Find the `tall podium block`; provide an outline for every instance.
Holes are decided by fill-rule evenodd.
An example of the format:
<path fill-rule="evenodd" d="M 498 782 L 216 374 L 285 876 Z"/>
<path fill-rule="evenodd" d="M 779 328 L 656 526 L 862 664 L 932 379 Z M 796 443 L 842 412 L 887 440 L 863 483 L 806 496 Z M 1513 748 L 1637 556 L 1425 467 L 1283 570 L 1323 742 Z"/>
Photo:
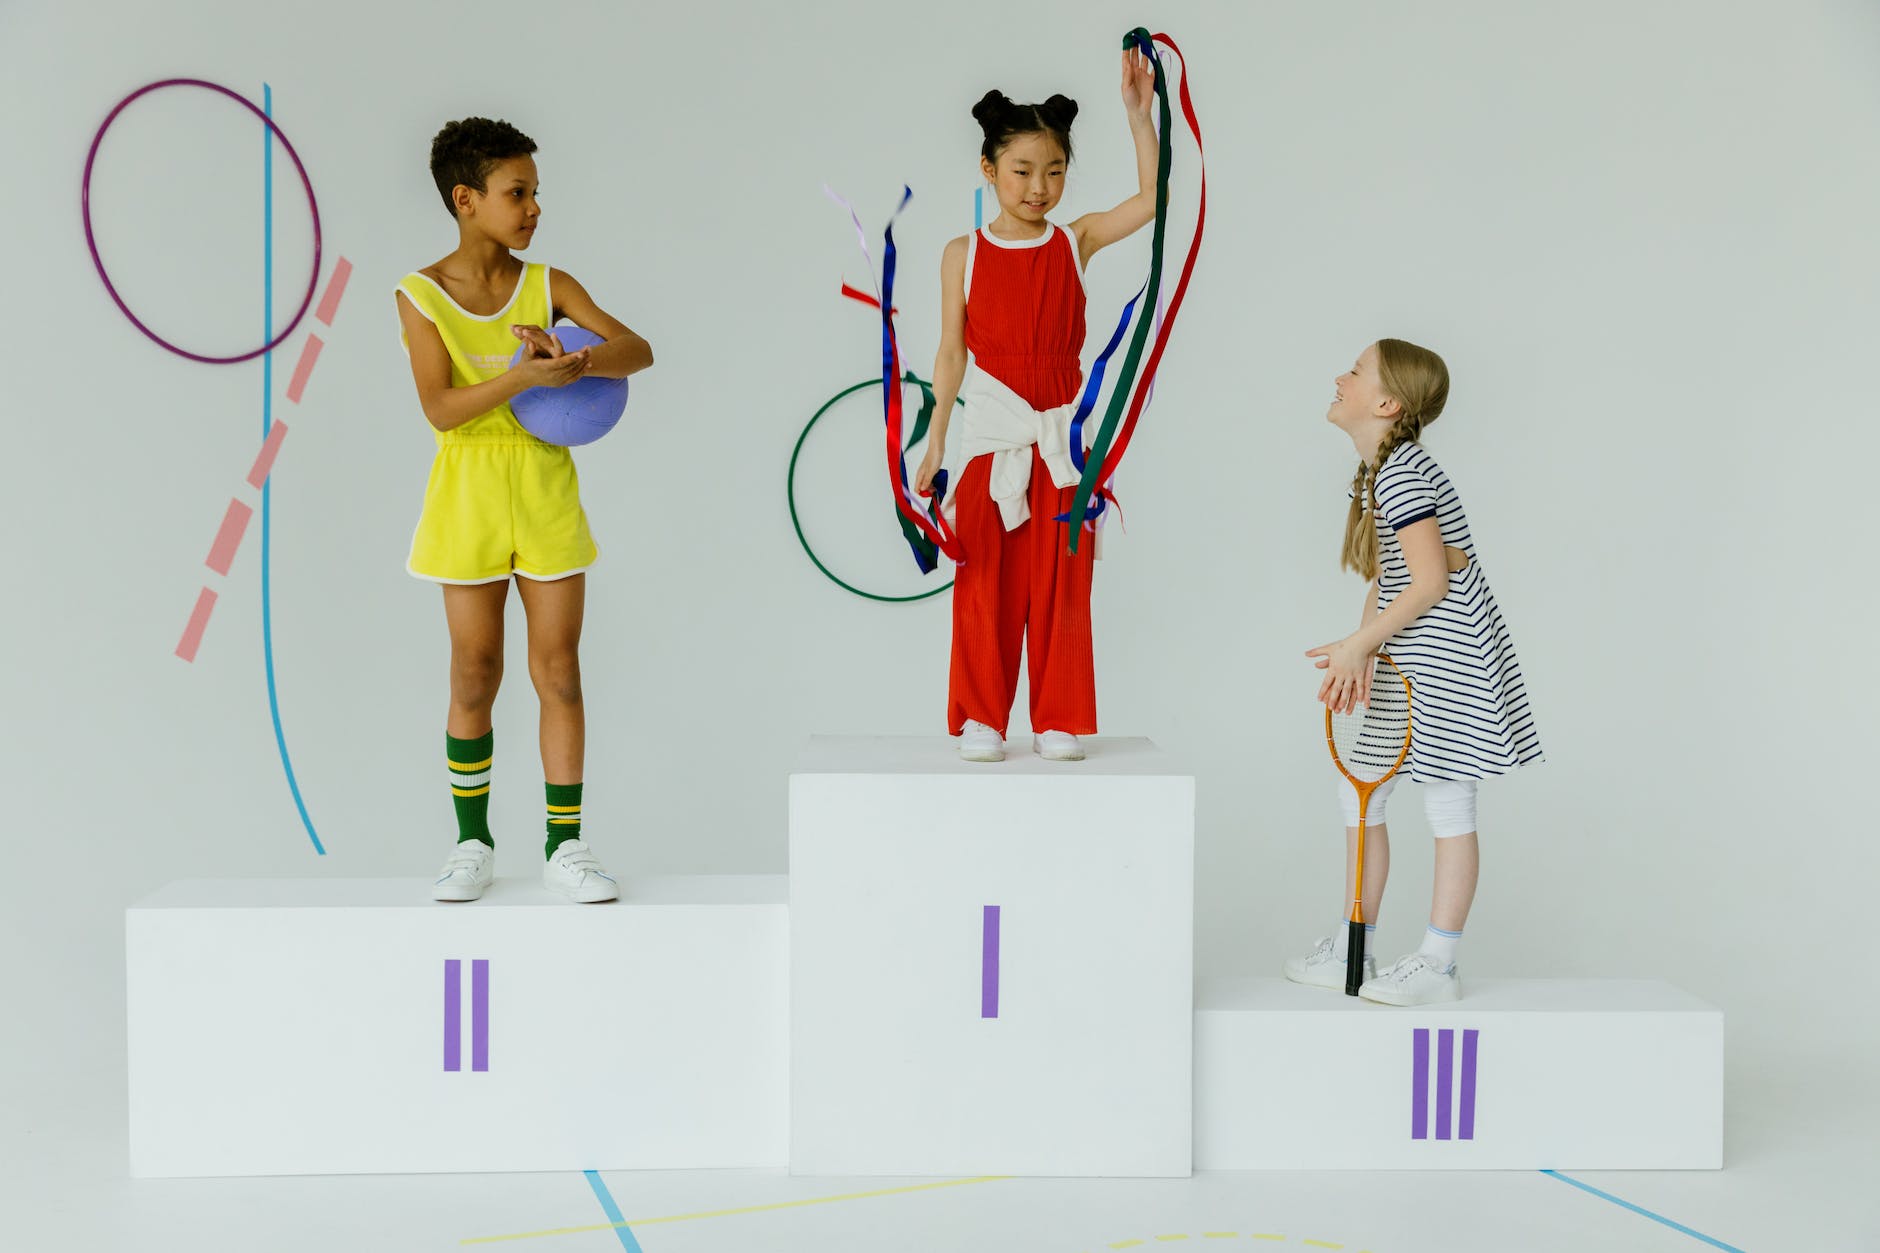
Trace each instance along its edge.
<path fill-rule="evenodd" d="M 1270 977 L 1205 981 L 1196 1013 L 1196 1166 L 1207 1169 L 1699 1169 L 1722 1165 L 1723 1017 L 1719 1010 L 1665 983 L 1645 980 L 1477 980 L 1465 982 L 1463 1000 L 1444 1006 L 1392 1008 Z"/>
<path fill-rule="evenodd" d="M 804 751 L 790 778 L 792 1171 L 799 1174 L 1186 1176 L 1192 1161 L 1193 778 L 1145 739 L 1092 739 L 1082 763 L 1047 762 L 1021 750 L 1002 763 L 963 763 L 947 738 L 815 738 Z"/>
<path fill-rule="evenodd" d="M 481 902 L 445 905 L 428 900 L 425 880 L 196 881 L 171 884 L 126 911 L 132 1175 L 165 1176 L 783 1166 L 787 1153 L 787 887 L 781 875 L 624 879 L 619 903 L 574 906 L 525 881 L 498 880 Z"/>

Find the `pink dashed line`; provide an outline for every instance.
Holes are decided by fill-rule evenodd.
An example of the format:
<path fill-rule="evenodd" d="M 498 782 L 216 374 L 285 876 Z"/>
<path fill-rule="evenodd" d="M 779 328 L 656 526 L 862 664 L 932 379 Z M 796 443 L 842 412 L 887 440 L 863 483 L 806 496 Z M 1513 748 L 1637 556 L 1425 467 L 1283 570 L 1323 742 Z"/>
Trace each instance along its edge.
<path fill-rule="evenodd" d="M 330 278 L 327 287 L 315 312 L 316 319 L 327 325 L 331 325 L 352 270 L 351 264 L 345 257 L 340 257 Z"/>
<path fill-rule="evenodd" d="M 258 490 L 264 486 L 285 436 L 288 427 L 283 421 L 275 420 L 246 480 L 253 487 Z"/>
<path fill-rule="evenodd" d="M 232 497 L 205 564 L 219 575 L 227 575 L 253 513 L 251 507 Z M 187 662 L 193 662 L 218 596 L 213 590 L 203 587 L 174 655 Z M 288 425 L 274 421 L 245 481 L 258 491 L 265 486 L 284 441 Z M 339 257 L 314 315 L 324 324 L 331 325 L 354 268 L 346 258 Z M 317 335 L 309 334 L 287 389 L 286 399 L 299 404 L 311 373 L 325 343 Z"/>
<path fill-rule="evenodd" d="M 206 561 L 207 566 L 220 575 L 227 575 L 234 556 L 253 512 L 251 508 L 238 500 L 232 499 Z"/>
<path fill-rule="evenodd" d="M 205 586 L 200 593 L 182 637 L 174 654 L 186 662 L 193 662 L 217 598 L 216 593 Z"/>
<path fill-rule="evenodd" d="M 296 404 L 300 402 L 307 381 L 323 346 L 323 341 L 316 335 L 310 334 L 307 340 L 286 392 L 286 398 Z"/>

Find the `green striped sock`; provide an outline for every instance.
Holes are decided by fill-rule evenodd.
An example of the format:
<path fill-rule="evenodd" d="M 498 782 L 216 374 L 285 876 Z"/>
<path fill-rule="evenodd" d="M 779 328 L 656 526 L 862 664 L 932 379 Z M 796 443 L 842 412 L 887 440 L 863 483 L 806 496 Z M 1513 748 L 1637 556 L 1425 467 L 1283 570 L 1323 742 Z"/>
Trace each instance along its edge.
<path fill-rule="evenodd" d="M 581 811 L 582 783 L 564 784 L 545 783 L 547 815 L 545 857 L 552 857 L 560 843 L 581 837 Z"/>
<path fill-rule="evenodd" d="M 493 758 L 493 730 L 475 739 L 458 739 L 447 735 L 447 756 L 453 801 L 459 828 L 458 841 L 479 840 L 493 847 L 494 843 L 488 824 L 490 777 Z"/>

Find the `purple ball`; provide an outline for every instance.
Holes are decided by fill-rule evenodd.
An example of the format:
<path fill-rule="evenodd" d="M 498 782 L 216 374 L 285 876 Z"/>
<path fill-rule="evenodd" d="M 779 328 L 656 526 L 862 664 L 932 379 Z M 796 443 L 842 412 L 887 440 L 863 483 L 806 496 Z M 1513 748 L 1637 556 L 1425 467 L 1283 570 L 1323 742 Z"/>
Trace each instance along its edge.
<path fill-rule="evenodd" d="M 516 395 L 510 404 L 522 427 L 547 443 L 571 447 L 591 443 L 610 431 L 621 419 L 627 401 L 628 380 L 589 375 L 563 387 L 532 387 Z M 566 324 L 548 328 L 568 353 L 603 343 L 602 337 L 577 326 Z M 525 347 L 519 346 L 511 361 L 512 368 L 522 360 Z"/>

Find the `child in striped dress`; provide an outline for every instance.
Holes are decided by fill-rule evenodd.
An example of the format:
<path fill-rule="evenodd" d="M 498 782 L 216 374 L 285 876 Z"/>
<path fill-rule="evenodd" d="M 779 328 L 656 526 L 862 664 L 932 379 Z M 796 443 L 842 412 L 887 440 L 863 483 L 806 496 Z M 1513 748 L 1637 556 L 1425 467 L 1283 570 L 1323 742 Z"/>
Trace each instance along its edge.
<path fill-rule="evenodd" d="M 1425 809 L 1437 842 L 1432 913 L 1421 947 L 1377 975 L 1367 951 L 1362 997 L 1390 1005 L 1412 1005 L 1456 1000 L 1461 994 L 1455 954 L 1475 892 L 1479 865 L 1475 802 L 1477 782 L 1541 759 L 1541 751 L 1511 639 L 1479 564 L 1459 497 L 1443 470 L 1417 440 L 1443 409 L 1450 386 L 1446 366 L 1435 352 L 1387 338 L 1367 348 L 1351 371 L 1338 378 L 1328 420 L 1352 438 L 1360 457 L 1348 518 L 1342 564 L 1371 581 L 1360 629 L 1343 640 L 1307 652 L 1326 673 L 1318 697 L 1335 710 L 1369 702 L 1374 655 L 1385 650 L 1410 682 L 1412 691 L 1411 744 L 1404 769 L 1425 788 Z M 1373 930 L 1390 863 L 1385 807 L 1395 777 L 1374 792 L 1368 807 L 1362 913 L 1368 931 Z M 1343 922 L 1310 953 L 1287 962 L 1286 977 L 1309 985 L 1343 988 L 1346 982 L 1346 926 Z M 1341 776 L 1338 780 L 1346 818 L 1348 859 L 1355 859 L 1358 816 L 1357 791 Z"/>
<path fill-rule="evenodd" d="M 1155 99 L 1153 66 L 1134 49 L 1123 53 L 1121 92 L 1137 158 L 1139 190 L 1109 210 L 1085 214 L 1064 227 L 1047 220 L 1063 193 L 1077 103 L 1059 94 L 1039 104 L 1020 104 L 990 90 L 972 110 L 984 133 L 980 168 L 1001 211 L 984 227 L 945 246 L 942 259 L 942 330 L 933 373 L 934 408 L 927 452 L 916 474 L 915 490 L 927 494 L 946 454 L 949 420 L 957 397 L 965 400 L 960 447 L 966 466 L 944 501 L 965 552 L 955 585 L 947 725 L 966 761 L 1001 761 L 1023 651 L 1028 661 L 1034 749 L 1047 760 L 1079 760 L 1085 755 L 1079 738 L 1097 730 L 1090 604 L 1093 543 L 1071 554 L 1065 522 L 1080 478 L 1067 442 L 1082 379 L 1080 355 L 1085 332 L 1084 269 L 1094 254 L 1154 220 L 1159 144 L 1149 111 Z"/>

